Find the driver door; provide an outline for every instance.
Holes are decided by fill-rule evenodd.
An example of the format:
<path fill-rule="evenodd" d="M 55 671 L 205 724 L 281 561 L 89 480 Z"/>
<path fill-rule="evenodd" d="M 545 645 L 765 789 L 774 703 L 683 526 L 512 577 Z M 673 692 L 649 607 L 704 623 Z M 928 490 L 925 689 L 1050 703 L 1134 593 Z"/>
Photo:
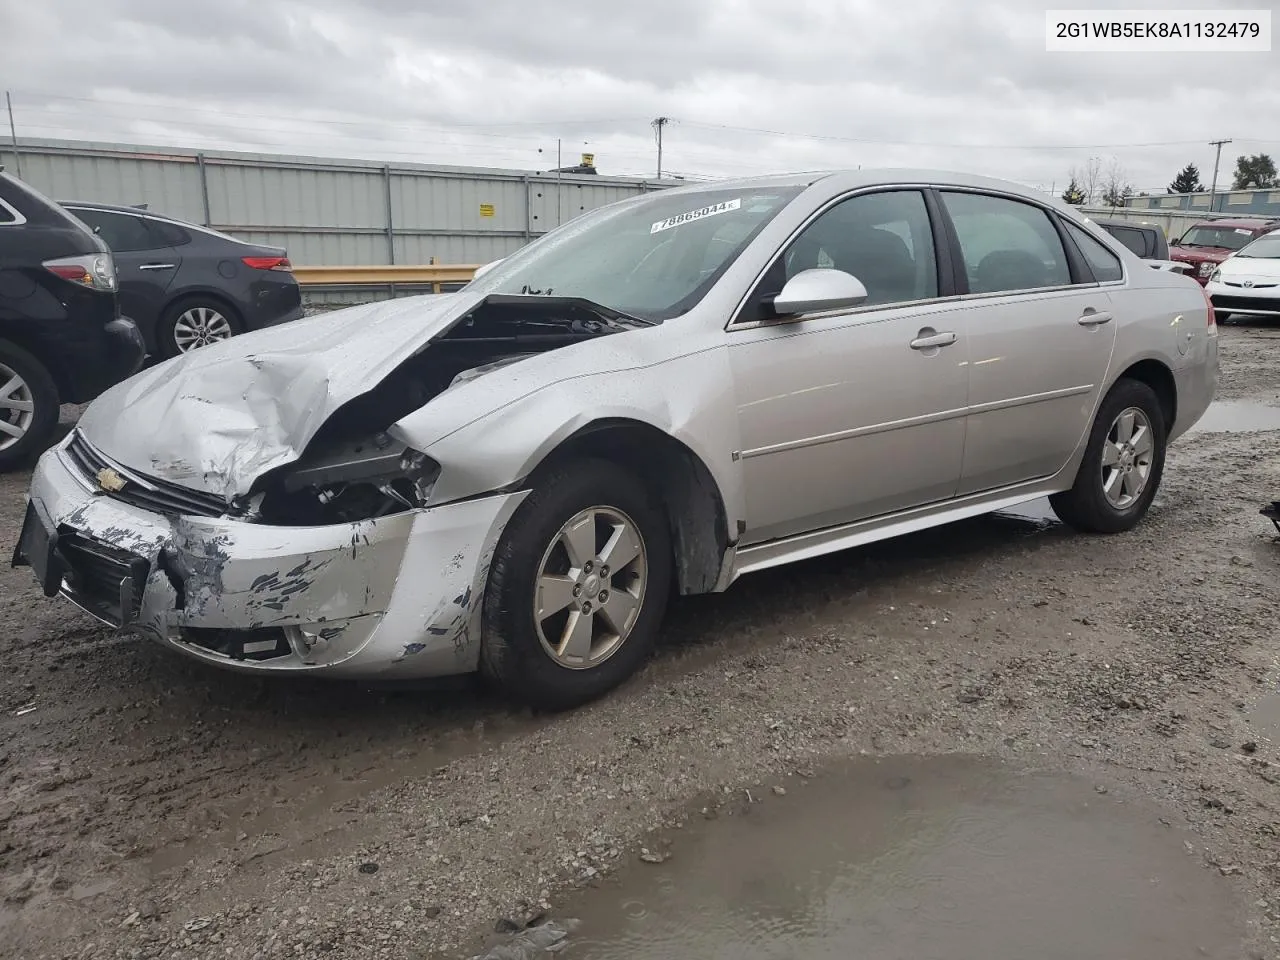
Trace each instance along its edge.
<path fill-rule="evenodd" d="M 952 288 L 949 264 L 937 239 L 937 217 L 922 191 L 905 189 L 855 195 L 830 206 L 793 241 L 766 274 L 727 333 L 742 441 L 741 459 L 748 521 L 742 544 L 747 545 L 883 515 L 953 498 L 962 472 L 968 385 L 968 333 L 958 304 L 940 299 Z M 855 308 L 774 319 L 757 305 L 803 268 L 835 267 L 856 276 L 868 288 L 868 301 Z"/>

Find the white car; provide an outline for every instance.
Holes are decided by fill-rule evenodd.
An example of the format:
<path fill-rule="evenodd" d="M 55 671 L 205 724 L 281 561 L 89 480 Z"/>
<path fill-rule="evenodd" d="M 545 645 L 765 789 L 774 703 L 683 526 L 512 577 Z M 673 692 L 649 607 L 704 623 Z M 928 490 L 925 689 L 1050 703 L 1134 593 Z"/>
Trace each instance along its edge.
<path fill-rule="evenodd" d="M 1219 319 L 1234 315 L 1268 318 L 1280 318 L 1280 229 L 1255 239 L 1221 263 L 1211 276 L 1206 288 Z"/>
<path fill-rule="evenodd" d="M 212 344 L 138 374 L 91 404 L 73 433 L 38 462 L 15 562 L 29 564 L 47 596 L 61 595 L 110 624 L 136 629 L 187 655 L 241 671 L 387 677 L 481 672 L 510 694 L 542 707 L 566 707 L 602 694 L 635 671 L 653 648 L 669 595 L 722 591 L 744 574 L 1050 496 L 1060 517 L 1081 530 L 1115 534 L 1139 523 L 1159 487 L 1166 446 L 1202 416 L 1216 391 L 1218 336 L 1209 302 L 1194 279 L 1155 269 L 1065 205 L 1005 181 L 928 171 L 860 171 L 741 180 L 654 192 L 586 213 L 494 266 L 460 292 L 359 306 Z"/>

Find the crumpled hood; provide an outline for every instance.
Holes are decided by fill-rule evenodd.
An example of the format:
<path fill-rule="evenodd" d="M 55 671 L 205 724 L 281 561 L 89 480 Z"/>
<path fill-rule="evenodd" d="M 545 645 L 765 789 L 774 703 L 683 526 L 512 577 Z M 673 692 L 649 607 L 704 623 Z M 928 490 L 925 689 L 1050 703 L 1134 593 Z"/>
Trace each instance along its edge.
<path fill-rule="evenodd" d="M 79 421 L 87 439 L 107 456 L 146 475 L 229 498 L 246 493 L 260 474 L 296 460 L 320 427 L 342 405 L 373 388 L 481 299 L 465 292 L 396 299 L 339 310 L 233 338 L 157 365 L 113 387 L 92 403 Z"/>

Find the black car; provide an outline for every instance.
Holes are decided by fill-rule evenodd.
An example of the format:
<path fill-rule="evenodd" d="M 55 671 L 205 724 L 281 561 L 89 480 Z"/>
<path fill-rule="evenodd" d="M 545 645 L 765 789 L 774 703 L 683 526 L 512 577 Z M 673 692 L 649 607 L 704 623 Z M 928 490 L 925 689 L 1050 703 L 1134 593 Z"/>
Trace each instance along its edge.
<path fill-rule="evenodd" d="M 1169 245 L 1162 229 L 1158 225 L 1109 220 L 1094 220 L 1097 224 L 1142 259 L 1164 261 L 1168 261 L 1170 257 Z"/>
<path fill-rule="evenodd" d="M 42 451 L 57 428 L 60 403 L 84 403 L 140 368 L 144 358 L 144 345 L 136 324 L 119 316 L 116 270 L 110 250 L 86 225 L 23 182 L 3 173 L 0 167 L 0 471 L 12 469 Z"/>
<path fill-rule="evenodd" d="M 121 311 L 138 323 L 151 355 L 167 358 L 243 332 L 294 320 L 304 316 L 300 290 L 284 248 L 250 244 L 205 227 L 167 218 L 137 207 L 66 201 L 62 205 L 87 224 L 108 244 L 114 256 L 119 278 Z"/>

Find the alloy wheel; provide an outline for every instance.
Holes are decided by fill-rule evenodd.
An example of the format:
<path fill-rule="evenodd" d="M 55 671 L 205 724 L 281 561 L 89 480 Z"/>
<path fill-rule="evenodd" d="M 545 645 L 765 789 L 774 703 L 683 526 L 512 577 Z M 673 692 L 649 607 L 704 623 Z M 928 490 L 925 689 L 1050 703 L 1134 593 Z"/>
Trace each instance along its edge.
<path fill-rule="evenodd" d="M 213 343 L 230 339 L 234 333 L 227 318 L 214 308 L 203 306 L 189 308 L 177 318 L 174 326 L 173 335 L 176 347 L 182 353 Z"/>
<path fill-rule="evenodd" d="M 634 520 L 614 507 L 596 506 L 580 511 L 564 524 L 544 553 L 539 565 L 533 607 L 537 635 L 545 652 L 559 665 L 573 670 L 597 667 L 620 649 L 632 631 L 643 604 L 648 580 L 648 564 L 644 541 Z"/>
<path fill-rule="evenodd" d="M 1103 492 L 1110 505 L 1119 510 L 1126 510 L 1143 495 L 1151 476 L 1155 450 L 1152 426 L 1147 414 L 1139 407 L 1128 407 L 1120 413 L 1112 423 L 1103 446 L 1101 465 Z"/>
<path fill-rule="evenodd" d="M 13 447 L 25 437 L 35 419 L 35 403 L 31 387 L 17 372 L 7 365 L 0 363 L 0 451 Z"/>

